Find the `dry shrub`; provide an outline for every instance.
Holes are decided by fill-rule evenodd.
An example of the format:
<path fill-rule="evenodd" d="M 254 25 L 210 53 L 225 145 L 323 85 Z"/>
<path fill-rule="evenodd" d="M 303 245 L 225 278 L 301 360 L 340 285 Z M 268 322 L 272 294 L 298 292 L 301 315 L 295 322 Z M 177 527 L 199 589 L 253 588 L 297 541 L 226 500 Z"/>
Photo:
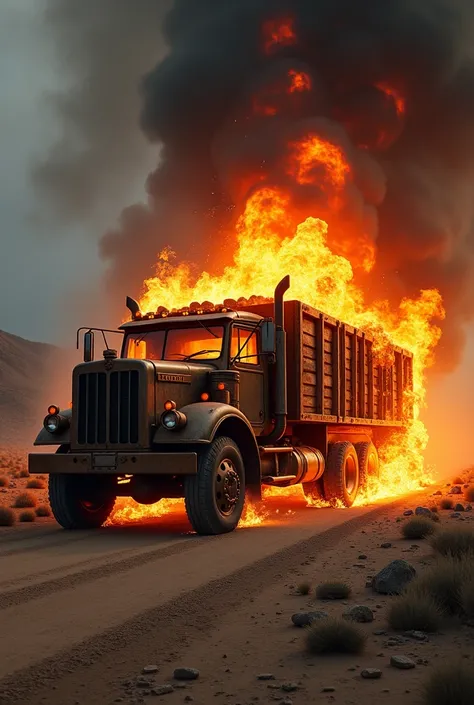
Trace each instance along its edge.
<path fill-rule="evenodd" d="M 460 662 L 443 665 L 437 665 L 428 678 L 424 685 L 422 705 L 472 705 L 474 697 L 474 670 L 469 663 L 464 663 Z"/>
<path fill-rule="evenodd" d="M 442 619 L 442 610 L 437 602 L 428 594 L 411 591 L 397 598 L 390 608 L 388 616 L 388 622 L 392 629 L 399 631 L 403 631 L 416 630 L 431 633 L 438 631 L 440 627 Z"/>
<path fill-rule="evenodd" d="M 36 517 L 34 512 L 29 510 L 28 510 L 21 512 L 19 516 L 19 521 L 22 522 L 34 522 Z"/>
<path fill-rule="evenodd" d="M 453 508 L 454 504 L 453 500 L 449 498 L 445 498 L 441 499 L 440 504 L 441 509 L 445 510 L 449 510 Z"/>
<path fill-rule="evenodd" d="M 13 526 L 15 522 L 15 515 L 13 511 L 9 508 L 5 507 L 0 507 L 0 526 Z"/>
<path fill-rule="evenodd" d="M 429 507 L 430 511 L 433 513 L 437 513 L 438 511 L 438 507 L 437 505 L 433 505 Z"/>
<path fill-rule="evenodd" d="M 433 534 L 436 528 L 432 519 L 427 517 L 413 517 L 413 518 L 404 523 L 401 528 L 401 532 L 404 538 L 412 540 L 422 539 Z"/>
<path fill-rule="evenodd" d="M 31 508 L 36 506 L 37 502 L 35 496 L 30 493 L 24 492 L 17 496 L 13 505 L 16 508 Z"/>
<path fill-rule="evenodd" d="M 41 505 L 40 506 L 36 508 L 36 516 L 39 517 L 47 517 L 51 516 L 51 511 L 48 505 Z"/>
<path fill-rule="evenodd" d="M 360 654 L 364 649 L 366 641 L 366 635 L 355 626 L 349 622 L 339 619 L 329 618 L 320 621 L 308 628 L 306 639 L 307 652 L 314 654 L 348 653 L 355 654 Z"/>
<path fill-rule="evenodd" d="M 461 476 L 457 476 L 453 479 L 452 484 L 453 485 L 460 485 L 464 484 L 464 480 Z"/>
<path fill-rule="evenodd" d="M 28 489 L 45 489 L 45 484 L 38 478 L 35 478 L 31 479 L 27 482 L 26 487 Z"/>
<path fill-rule="evenodd" d="M 7 487 L 9 483 L 8 478 L 4 476 L 0 476 L 0 487 L 2 488 Z"/>
<path fill-rule="evenodd" d="M 352 591 L 350 586 L 342 582 L 328 582 L 319 585 L 316 589 L 316 598 L 323 600 L 329 600 L 346 599 L 350 596 Z"/>
<path fill-rule="evenodd" d="M 474 561 L 459 560 L 452 556 L 444 556 L 411 583 L 405 592 L 407 596 L 417 596 L 421 598 L 428 595 L 437 603 L 444 612 L 451 614 L 462 614 L 462 599 L 461 594 L 462 586 L 474 579 Z"/>
<path fill-rule="evenodd" d="M 27 469 L 26 468 L 19 470 L 19 477 L 21 478 L 25 478 L 29 477 L 29 473 Z"/>
<path fill-rule="evenodd" d="M 297 586 L 297 590 L 300 595 L 307 595 L 310 593 L 311 589 L 311 584 L 308 582 L 302 582 Z"/>
<path fill-rule="evenodd" d="M 462 558 L 470 554 L 474 557 L 474 529 L 470 527 L 459 526 L 455 526 L 436 533 L 431 539 L 430 543 L 435 552 L 443 556 L 453 556 L 458 558 Z"/>
<path fill-rule="evenodd" d="M 466 501 L 470 502 L 474 502 L 474 485 L 472 485 L 466 489 L 464 493 L 464 497 Z"/>

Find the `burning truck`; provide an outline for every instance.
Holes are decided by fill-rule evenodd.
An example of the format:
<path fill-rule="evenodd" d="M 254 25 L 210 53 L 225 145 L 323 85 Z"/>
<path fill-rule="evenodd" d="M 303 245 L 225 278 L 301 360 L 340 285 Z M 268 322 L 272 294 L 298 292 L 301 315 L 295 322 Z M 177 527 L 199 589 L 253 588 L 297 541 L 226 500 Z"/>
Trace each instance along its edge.
<path fill-rule="evenodd" d="M 349 508 L 370 477 L 379 474 L 378 448 L 395 432 L 401 432 L 412 418 L 413 354 L 392 345 L 385 363 L 377 356 L 372 336 L 298 300 L 283 301 L 291 282 L 288 275 L 276 286 L 273 301 L 258 299 L 227 300 L 219 307 L 207 302 L 169 311 L 160 306 L 156 313 L 143 314 L 137 301 L 126 299 L 132 319 L 122 325 L 123 343 L 120 355 L 107 347 L 101 360 L 94 360 L 94 328 L 84 334 L 84 362 L 75 367 L 72 377 L 72 407 L 66 410 L 50 407 L 35 446 L 58 446 L 55 453 L 34 453 L 29 455 L 29 471 L 33 474 L 49 474 L 49 498 L 55 518 L 66 529 L 99 528 L 111 514 L 117 496 L 131 497 L 141 504 L 153 504 L 165 498 L 184 498 L 187 514 L 196 533 L 207 535 L 229 532 L 237 527 L 247 500 L 261 499 L 262 486 L 283 487 L 300 484 L 307 496 Z"/>

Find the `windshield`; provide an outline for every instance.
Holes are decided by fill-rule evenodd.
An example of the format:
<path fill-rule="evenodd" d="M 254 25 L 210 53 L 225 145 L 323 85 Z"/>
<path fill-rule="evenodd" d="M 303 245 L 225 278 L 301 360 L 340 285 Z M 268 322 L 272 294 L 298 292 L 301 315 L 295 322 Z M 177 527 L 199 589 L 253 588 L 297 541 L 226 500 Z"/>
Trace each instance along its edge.
<path fill-rule="evenodd" d="M 125 356 L 129 358 L 156 360 L 211 360 L 220 358 L 222 350 L 224 331 L 224 326 L 214 326 L 210 327 L 201 326 L 185 328 L 151 331 L 143 333 L 135 333 L 128 335 L 125 341 Z"/>

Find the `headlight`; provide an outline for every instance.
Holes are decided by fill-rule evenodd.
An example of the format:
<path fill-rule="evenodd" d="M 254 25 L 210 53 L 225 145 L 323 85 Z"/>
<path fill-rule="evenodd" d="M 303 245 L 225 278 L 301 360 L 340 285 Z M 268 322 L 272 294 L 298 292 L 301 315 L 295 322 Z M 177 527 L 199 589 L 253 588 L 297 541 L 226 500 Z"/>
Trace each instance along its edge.
<path fill-rule="evenodd" d="M 69 419 L 59 414 L 48 414 L 45 418 L 43 423 L 44 427 L 48 432 L 52 434 L 57 433 L 63 430 L 69 426 Z"/>
<path fill-rule="evenodd" d="M 182 428 L 186 425 L 187 421 L 185 414 L 174 409 L 170 411 L 165 412 L 161 417 L 161 423 L 164 428 L 171 431 Z"/>

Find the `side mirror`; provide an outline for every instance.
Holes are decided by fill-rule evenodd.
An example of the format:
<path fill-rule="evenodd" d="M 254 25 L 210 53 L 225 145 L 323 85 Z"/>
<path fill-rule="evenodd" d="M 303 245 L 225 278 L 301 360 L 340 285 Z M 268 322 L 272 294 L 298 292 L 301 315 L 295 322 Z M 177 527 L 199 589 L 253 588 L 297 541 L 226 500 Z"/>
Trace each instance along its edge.
<path fill-rule="evenodd" d="M 276 328 L 274 322 L 271 320 L 264 320 L 261 326 L 261 352 L 266 355 L 270 355 L 271 356 L 275 354 L 276 342 Z"/>
<path fill-rule="evenodd" d="M 84 348 L 83 353 L 84 351 L 83 358 L 84 362 L 90 362 L 94 360 L 94 351 L 95 347 L 94 340 L 94 332 L 89 331 L 84 334 Z"/>

